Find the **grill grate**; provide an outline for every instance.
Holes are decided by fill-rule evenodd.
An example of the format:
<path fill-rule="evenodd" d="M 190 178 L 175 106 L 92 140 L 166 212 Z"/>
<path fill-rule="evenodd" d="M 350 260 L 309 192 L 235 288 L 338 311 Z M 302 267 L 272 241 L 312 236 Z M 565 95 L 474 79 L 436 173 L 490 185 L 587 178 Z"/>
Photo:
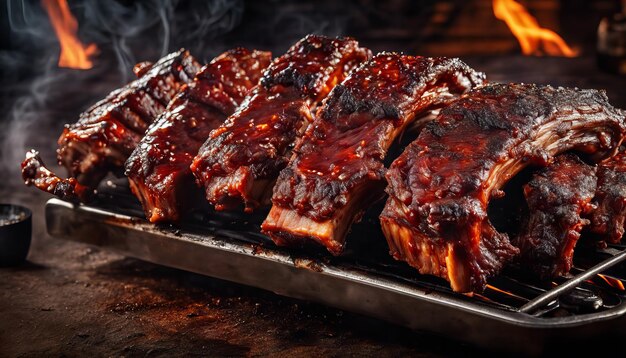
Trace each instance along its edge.
<path fill-rule="evenodd" d="M 538 282 L 524 275 L 522 270 L 514 268 L 507 269 L 503 274 L 491 279 L 484 293 L 460 294 L 452 291 L 448 283 L 439 278 L 422 275 L 406 265 L 390 258 L 381 230 L 371 230 L 378 225 L 376 217 L 366 215 L 363 222 L 355 225 L 348 239 L 349 243 L 359 242 L 356 247 L 349 247 L 345 255 L 339 258 L 331 257 L 325 252 L 311 248 L 305 254 L 314 260 L 363 271 L 389 279 L 404 282 L 426 290 L 453 296 L 464 302 L 473 303 L 501 310 L 526 314 L 541 318 L 561 317 L 610 310 L 622 305 L 626 298 L 625 282 L 626 270 L 621 265 L 626 259 L 626 245 L 609 245 L 605 248 L 578 248 L 574 260 L 575 264 L 569 275 L 550 282 Z M 252 215 L 234 213 L 212 212 L 208 207 L 201 211 L 192 214 L 192 219 L 182 224 L 182 228 L 203 231 L 251 244 L 260 244 L 264 247 L 276 249 L 269 239 L 258 232 L 259 225 L 265 216 L 263 212 Z M 131 216 L 142 217 L 143 213 L 139 204 L 128 188 L 126 180 L 113 178 L 100 187 L 95 206 Z M 174 226 L 168 225 L 161 228 L 177 230 Z M 381 233 L 376 236 L 371 232 Z"/>
<path fill-rule="evenodd" d="M 418 330 L 430 331 L 490 349 L 538 354 L 554 348 L 561 352 L 564 347 L 572 347 L 572 342 L 586 342 L 613 337 L 610 342 L 619 342 L 626 334 L 622 328 L 626 320 L 626 310 L 624 285 L 626 252 L 624 245 L 614 245 L 601 249 L 580 249 L 575 256 L 575 266 L 568 276 L 551 282 L 538 282 L 524 275 L 524 271 L 511 267 L 490 281 L 484 292 L 470 295 L 455 293 L 443 279 L 422 275 L 404 263 L 394 261 L 389 255 L 385 240 L 376 228 L 378 221 L 375 216 L 365 217 L 363 221 L 353 227 L 344 257 L 333 257 L 320 249 L 295 250 L 276 247 L 257 230 L 266 213 L 251 215 L 211 212 L 207 209 L 193 213 L 192 218 L 178 227 L 170 225 L 154 225 L 146 222 L 139 205 L 124 183 L 115 181 L 100 188 L 97 201 L 89 206 L 78 206 L 53 198 L 46 205 L 46 225 L 51 236 L 88 244 L 147 261 L 264 289 L 286 296 L 318 302 L 345 310 L 367 315 Z"/>

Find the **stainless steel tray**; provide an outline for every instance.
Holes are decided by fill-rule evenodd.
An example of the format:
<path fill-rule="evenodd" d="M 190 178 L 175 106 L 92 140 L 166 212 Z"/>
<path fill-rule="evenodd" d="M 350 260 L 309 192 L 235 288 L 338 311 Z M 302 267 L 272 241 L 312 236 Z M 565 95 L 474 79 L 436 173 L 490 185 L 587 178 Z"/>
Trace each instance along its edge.
<path fill-rule="evenodd" d="M 547 292 L 517 308 L 493 303 L 420 284 L 423 277 L 417 274 L 408 279 L 386 274 L 340 260 L 328 260 L 302 252 L 290 252 L 276 247 L 255 245 L 238 236 L 237 230 L 212 231 L 200 226 L 179 230 L 167 227 L 158 227 L 140 218 L 82 205 L 78 206 L 52 198 L 46 205 L 47 229 L 51 236 L 88 244 L 147 261 L 264 289 L 289 297 L 314 301 L 349 311 L 374 317 L 414 329 L 432 332 L 493 349 L 539 353 L 549 345 L 560 344 L 602 336 L 624 335 L 626 305 L 622 302 L 599 312 L 556 317 L 542 316 L 540 309 L 555 302 L 556 297 L 624 258 L 626 252 L 616 252 L 614 256 L 604 261 L 590 273 L 586 271 L 561 285 L 571 285 L 556 294 Z"/>

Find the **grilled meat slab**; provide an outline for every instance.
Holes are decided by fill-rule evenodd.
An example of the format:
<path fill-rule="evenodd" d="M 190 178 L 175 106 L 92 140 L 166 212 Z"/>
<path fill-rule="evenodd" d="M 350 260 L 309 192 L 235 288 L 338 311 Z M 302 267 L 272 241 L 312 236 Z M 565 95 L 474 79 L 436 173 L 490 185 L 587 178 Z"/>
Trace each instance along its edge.
<path fill-rule="evenodd" d="M 354 71 L 330 93 L 315 119 L 295 148 L 293 156 L 288 166 L 282 170 L 274 190 L 273 207 L 261 228 L 279 245 L 298 245 L 312 240 L 321 244 L 334 254 L 339 254 L 343 249 L 346 234 L 351 224 L 374 201 L 383 197 L 385 184 L 383 161 L 390 145 L 407 125 L 423 117 L 428 111 L 442 106 L 461 94 L 483 82 L 484 75 L 473 70 L 458 59 L 415 57 L 396 54 L 382 53 Z"/>
<path fill-rule="evenodd" d="M 59 182 L 78 183 L 93 190 L 109 171 L 119 171 L 123 166 L 125 161 L 134 149 L 148 127 L 166 107 L 169 102 L 183 85 L 191 81 L 200 68 L 196 60 L 185 50 L 181 50 L 164 57 L 154 64 L 142 63 L 135 67 L 135 73 L 141 77 L 112 92 L 103 100 L 97 103 L 81 114 L 78 122 L 66 126 L 58 141 L 57 157 L 60 164 L 67 168 L 69 176 L 76 179 L 68 181 L 59 178 Z M 23 172 L 24 181 L 35 185 L 40 189 L 54 194 L 54 190 L 45 185 L 39 186 L 42 181 L 29 175 L 43 174 L 44 170 Z M 43 167 L 43 163 L 31 154 L 26 160 L 31 164 L 38 161 L 38 165 Z M 46 170 L 46 176 L 51 177 L 56 175 Z"/>
<path fill-rule="evenodd" d="M 167 108 L 150 127 L 146 134 L 126 162 L 126 171 L 132 190 L 142 203 L 148 219 L 152 222 L 178 220 L 182 210 L 191 205 L 194 197 L 203 195 L 197 192 L 189 166 L 211 131 L 223 123 L 241 103 L 249 91 L 259 80 L 263 71 L 271 62 L 271 54 L 267 52 L 234 49 L 217 57 L 197 74 L 193 82 L 183 88 L 169 104 Z"/>
<path fill-rule="evenodd" d="M 596 191 L 597 180 L 596 175 L 596 168 L 586 164 L 573 154 L 566 154 L 559 156 L 547 167 L 534 174 L 532 178 L 523 188 L 530 215 L 527 221 L 523 224 L 520 234 L 513 240 L 513 244 L 521 251 L 517 259 L 524 269 L 529 269 L 541 279 L 549 279 L 567 274 L 571 269 L 574 250 L 583 228 L 589 224 L 589 220 L 580 217 L 590 212 L 594 207 L 591 202 Z"/>
<path fill-rule="evenodd" d="M 32 185 L 44 191 L 52 194 L 64 200 L 75 202 L 83 202 L 88 200 L 92 191 L 91 188 L 81 185 L 76 178 L 71 177 L 66 179 L 62 179 L 47 169 L 42 159 L 37 151 L 31 150 L 26 154 L 26 158 L 21 165 L 22 175 L 26 185 Z"/>
<path fill-rule="evenodd" d="M 473 91 L 443 110 L 435 121 L 428 124 L 418 137 L 391 166 L 386 175 L 389 184 L 387 190 L 389 197 L 380 219 L 392 255 L 399 260 L 404 260 L 424 274 L 431 274 L 447 279 L 455 291 L 466 292 L 484 290 L 487 278 L 497 273 L 519 250 L 511 244 L 507 235 L 496 230 L 487 216 L 487 208 L 491 197 L 503 195 L 501 187 L 523 168 L 531 164 L 545 166 L 559 153 L 573 149 L 593 154 L 597 157 L 612 155 L 618 148 L 624 134 L 624 114 L 610 105 L 605 94 L 599 91 L 559 88 L 526 84 L 491 84 Z"/>
<path fill-rule="evenodd" d="M 610 243 L 619 243 L 624 233 L 624 225 L 626 217 L 626 152 L 621 152 L 611 158 L 599 164 L 597 173 L 598 179 L 598 186 L 594 200 L 597 204 L 597 208 L 590 214 L 591 224 L 589 227 L 590 231 Z"/>
<path fill-rule="evenodd" d="M 247 212 L 268 201 L 271 194 L 271 187 L 279 172 L 288 162 L 288 153 L 297 137 L 311 121 L 311 108 L 323 99 L 336 84 L 343 80 L 350 70 L 370 57 L 369 50 L 359 47 L 356 41 L 348 38 L 332 39 L 320 36 L 307 36 L 290 48 L 286 54 L 276 59 L 270 66 L 257 86 L 234 115 L 230 116 L 224 124 L 212 132 L 194 160 L 191 168 L 199 184 L 204 187 L 207 199 L 219 210 L 231 209 L 243 203 Z"/>

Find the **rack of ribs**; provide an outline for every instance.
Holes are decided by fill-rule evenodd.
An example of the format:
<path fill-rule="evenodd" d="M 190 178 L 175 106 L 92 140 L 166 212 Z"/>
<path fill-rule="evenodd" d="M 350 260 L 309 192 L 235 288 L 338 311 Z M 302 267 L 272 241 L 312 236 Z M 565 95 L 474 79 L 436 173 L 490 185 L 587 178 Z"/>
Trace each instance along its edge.
<path fill-rule="evenodd" d="M 78 122 L 66 126 L 58 141 L 57 159 L 68 171 L 69 176 L 77 180 L 61 179 L 48 170 L 29 170 L 22 173 L 26 183 L 35 185 L 42 190 L 60 195 L 71 190 L 66 187 L 78 183 L 90 189 L 94 189 L 109 171 L 120 172 L 125 161 L 134 149 L 148 127 L 166 107 L 169 102 L 184 84 L 190 83 L 201 66 L 186 50 L 179 50 L 152 64 L 144 62 L 135 66 L 135 72 L 139 77 L 125 86 L 112 92 L 104 99 L 97 103 L 81 114 Z M 21 166 L 25 168 L 46 168 L 38 155 L 29 154 Z M 40 184 L 48 181 L 30 175 L 42 175 L 50 179 L 56 177 L 56 183 L 64 183 L 64 190 L 57 189 L 53 186 Z"/>
<path fill-rule="evenodd" d="M 290 164 L 281 172 L 274 189 L 273 206 L 261 229 L 280 245 L 301 245 L 312 240 L 325 246 L 332 254 L 342 253 L 346 234 L 351 224 L 375 201 L 383 197 L 385 182 L 383 161 L 392 142 L 408 125 L 417 121 L 431 110 L 441 107 L 472 88 L 483 83 L 484 75 L 473 70 L 458 59 L 418 57 L 387 53 L 382 53 L 354 71 L 330 93 L 315 119 L 296 146 Z"/>
<path fill-rule="evenodd" d="M 279 172 L 288 162 L 289 152 L 298 136 L 311 121 L 311 113 L 337 83 L 341 82 L 351 69 L 370 58 L 370 51 L 358 46 L 358 42 L 349 38 L 333 39 L 321 36 L 307 36 L 289 49 L 286 54 L 278 58 L 271 64 L 258 85 L 251 93 L 236 113 L 229 117 L 223 125 L 213 131 L 194 159 L 191 168 L 199 185 L 205 188 L 206 198 L 219 210 L 232 209 L 244 204 L 247 213 L 261 205 L 267 204 L 271 195 L 271 189 Z"/>
<path fill-rule="evenodd" d="M 263 71 L 270 64 L 271 56 L 270 52 L 252 51 L 240 48 L 229 51 L 217 57 L 197 74 L 193 82 L 183 88 L 169 104 L 167 108 L 150 127 L 126 163 L 126 174 L 129 178 L 131 189 L 140 200 L 146 213 L 146 217 L 152 222 L 165 221 L 177 221 L 185 208 L 190 207 L 194 197 L 202 197 L 202 193 L 196 193 L 192 175 L 189 167 L 198 150 L 209 135 L 210 131 L 221 125 L 228 116 L 232 114 L 241 103 L 248 92 L 259 80 Z"/>
<path fill-rule="evenodd" d="M 547 167 L 534 174 L 531 180 L 523 186 L 523 191 L 529 210 L 529 217 L 523 225 L 520 234 L 511 241 L 520 251 L 520 255 L 516 259 L 525 269 L 529 269 L 541 279 L 549 279 L 567 274 L 571 269 L 574 250 L 583 228 L 589 224 L 589 220 L 580 217 L 589 213 L 595 208 L 591 202 L 596 191 L 597 180 L 596 175 L 596 168 L 584 163 L 575 154 L 567 154 L 559 156 Z"/>
<path fill-rule="evenodd" d="M 597 172 L 598 180 L 598 185 L 594 200 L 598 207 L 590 214 L 591 224 L 588 229 L 600 238 L 610 243 L 619 243 L 624 233 L 624 225 L 626 217 L 626 152 L 621 152 L 613 157 L 599 164 Z"/>
<path fill-rule="evenodd" d="M 492 84 L 472 91 L 443 110 L 435 120 L 427 124 L 419 135 L 393 163 L 386 174 L 389 198 L 380 217 L 382 228 L 394 258 L 405 261 L 422 273 L 439 276 L 449 281 L 453 290 L 461 292 L 483 291 L 488 277 L 495 275 L 519 250 L 512 245 L 507 234 L 498 232 L 490 222 L 487 211 L 491 197 L 500 197 L 504 194 L 501 190 L 502 186 L 522 169 L 530 165 L 547 166 L 558 153 L 570 150 L 579 150 L 597 158 L 613 155 L 618 149 L 625 131 L 624 114 L 610 105 L 604 92 L 522 84 Z"/>

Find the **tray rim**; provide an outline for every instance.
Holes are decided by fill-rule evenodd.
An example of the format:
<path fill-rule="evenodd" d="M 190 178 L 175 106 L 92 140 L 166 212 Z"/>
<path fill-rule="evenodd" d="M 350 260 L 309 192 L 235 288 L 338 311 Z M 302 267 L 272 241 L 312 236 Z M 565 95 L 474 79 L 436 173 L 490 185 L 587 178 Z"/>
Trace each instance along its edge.
<path fill-rule="evenodd" d="M 156 236 L 193 245 L 198 245 L 215 250 L 231 253 L 290 267 L 309 271 L 313 275 L 325 276 L 399 294 L 417 300 L 443 306 L 504 323 L 527 328 L 540 329 L 569 328 L 603 321 L 614 320 L 626 315 L 626 302 L 600 312 L 561 317 L 538 317 L 523 312 L 500 309 L 462 300 L 444 292 L 429 292 L 419 287 L 412 286 L 409 282 L 394 281 L 390 278 L 372 274 L 354 267 L 344 267 L 344 265 L 329 265 L 323 262 L 318 262 L 303 256 L 265 247 L 260 251 L 255 251 L 254 244 L 239 242 L 235 239 L 212 234 L 181 229 L 178 234 L 150 223 L 143 218 L 126 215 L 82 204 L 77 205 L 53 197 L 46 204 L 46 222 L 48 233 L 53 237 L 82 243 L 114 251 L 123 255 L 159 264 L 214 277 L 210 274 L 185 267 L 177 267 L 152 260 L 130 250 L 121 250 L 103 245 L 95 245 L 79 238 L 62 236 L 51 223 L 54 216 L 62 212 L 72 212 L 101 220 L 107 224 L 132 232 L 140 232 L 144 235 Z M 320 270 L 313 270 L 296 263 L 300 260 L 315 262 Z M 280 296 L 286 294 L 273 291 Z M 244 285 L 255 286 L 250 284 L 237 282 Z M 261 285 L 256 288 L 267 289 Z"/>

